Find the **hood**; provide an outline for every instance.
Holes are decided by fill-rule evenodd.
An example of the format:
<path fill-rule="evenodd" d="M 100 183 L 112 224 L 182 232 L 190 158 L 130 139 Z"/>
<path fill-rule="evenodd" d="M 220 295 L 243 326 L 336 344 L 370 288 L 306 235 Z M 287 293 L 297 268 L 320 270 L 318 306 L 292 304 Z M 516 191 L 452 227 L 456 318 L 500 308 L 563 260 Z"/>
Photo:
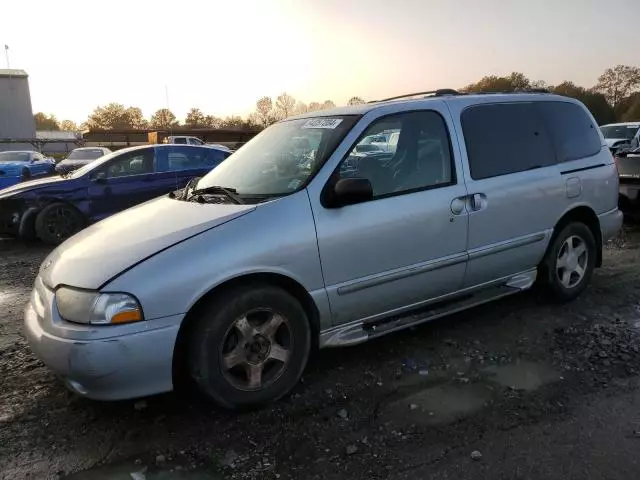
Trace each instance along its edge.
<path fill-rule="evenodd" d="M 80 167 L 86 165 L 91 162 L 95 160 L 96 159 L 64 159 L 57 164 L 60 165 L 71 167 Z"/>
<path fill-rule="evenodd" d="M 607 146 L 607 147 L 611 148 L 613 145 L 619 142 L 627 143 L 631 141 L 630 139 L 622 138 L 604 138 L 605 142 Z"/>
<path fill-rule="evenodd" d="M 67 240 L 52 252 L 42 264 L 40 274 L 45 284 L 54 289 L 60 284 L 89 289 L 98 289 L 121 272 L 175 244 L 254 210 L 257 205 L 239 205 L 201 204 L 194 202 L 187 202 L 161 197 L 110 217 L 89 227 Z"/>
<path fill-rule="evenodd" d="M 25 192 L 26 191 L 33 190 L 50 186 L 62 181 L 68 181 L 68 179 L 67 179 L 58 176 L 54 177 L 48 177 L 41 179 L 32 180 L 19 183 L 13 186 L 0 190 L 0 199 L 4 197 Z"/>

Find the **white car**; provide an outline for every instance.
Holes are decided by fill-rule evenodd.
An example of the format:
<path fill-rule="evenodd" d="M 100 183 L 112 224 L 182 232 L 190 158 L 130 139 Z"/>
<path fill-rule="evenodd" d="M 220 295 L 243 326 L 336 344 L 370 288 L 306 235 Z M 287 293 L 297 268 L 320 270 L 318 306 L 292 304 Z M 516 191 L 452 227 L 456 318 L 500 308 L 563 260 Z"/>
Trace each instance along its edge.
<path fill-rule="evenodd" d="M 601 126 L 600 129 L 605 139 L 606 144 L 610 149 L 614 149 L 625 144 L 629 144 L 635 136 L 637 136 L 640 130 L 640 122 L 627 122 L 625 123 L 621 123 L 609 124 Z"/>

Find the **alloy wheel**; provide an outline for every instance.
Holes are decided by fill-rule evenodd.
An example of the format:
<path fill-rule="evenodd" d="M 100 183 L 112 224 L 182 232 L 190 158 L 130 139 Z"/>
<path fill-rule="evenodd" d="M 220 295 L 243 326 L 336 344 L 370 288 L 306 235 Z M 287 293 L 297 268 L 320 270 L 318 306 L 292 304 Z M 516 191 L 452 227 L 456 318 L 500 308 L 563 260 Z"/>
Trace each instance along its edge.
<path fill-rule="evenodd" d="M 221 352 L 221 364 L 225 379 L 237 389 L 253 391 L 266 388 L 278 379 L 286 369 L 291 355 L 293 338 L 287 318 L 279 313 L 266 308 L 253 310 L 235 320 L 224 336 Z"/>

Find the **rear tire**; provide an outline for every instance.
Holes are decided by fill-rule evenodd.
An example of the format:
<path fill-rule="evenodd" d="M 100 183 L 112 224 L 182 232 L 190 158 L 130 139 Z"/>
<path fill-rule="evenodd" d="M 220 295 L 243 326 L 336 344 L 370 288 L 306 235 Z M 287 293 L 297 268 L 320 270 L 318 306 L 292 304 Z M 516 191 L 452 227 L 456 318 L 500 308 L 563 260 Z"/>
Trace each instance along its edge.
<path fill-rule="evenodd" d="M 276 287 L 255 284 L 225 292 L 201 309 L 189 333 L 188 358 L 190 375 L 202 391 L 217 404 L 227 409 L 243 409 L 260 406 L 277 400 L 289 393 L 298 382 L 306 366 L 311 347 L 311 331 L 307 315 L 298 301 L 286 291 Z"/>
<path fill-rule="evenodd" d="M 539 284 L 554 301 L 562 303 L 571 301 L 578 297 L 587 287 L 591 279 L 595 266 L 597 250 L 595 238 L 589 227 L 580 222 L 572 222 L 564 227 L 552 240 L 544 259 L 540 266 Z"/>
<path fill-rule="evenodd" d="M 70 205 L 63 203 L 52 203 L 43 208 L 38 214 L 35 220 L 35 229 L 37 237 L 46 243 L 53 245 L 58 245 L 82 229 L 86 224 L 85 219 L 81 213 Z"/>

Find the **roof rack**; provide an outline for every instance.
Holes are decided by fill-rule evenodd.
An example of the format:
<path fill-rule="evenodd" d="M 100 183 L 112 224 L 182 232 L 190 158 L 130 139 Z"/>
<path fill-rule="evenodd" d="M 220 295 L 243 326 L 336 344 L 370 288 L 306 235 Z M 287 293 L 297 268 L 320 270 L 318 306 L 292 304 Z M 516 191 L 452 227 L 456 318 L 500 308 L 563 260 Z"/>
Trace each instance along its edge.
<path fill-rule="evenodd" d="M 519 89 L 512 91 L 487 91 L 473 92 L 468 94 L 477 95 L 498 95 L 519 94 L 542 93 L 553 93 L 549 90 L 544 88 L 532 88 L 530 89 Z"/>
<path fill-rule="evenodd" d="M 391 101 L 423 95 L 426 99 L 427 96 L 442 96 L 465 95 L 469 94 L 480 95 L 503 94 L 524 93 L 522 94 L 531 93 L 551 93 L 551 91 L 545 88 L 528 88 L 518 89 L 514 91 L 508 92 L 501 91 L 497 92 L 460 92 L 454 89 L 445 88 L 436 90 L 419 92 L 395 96 L 379 100 L 373 100 L 366 103 L 374 103 Z"/>
<path fill-rule="evenodd" d="M 464 94 L 452 89 L 445 88 L 431 91 L 426 91 L 407 94 L 391 97 L 379 100 L 371 101 L 367 103 L 372 103 L 383 102 L 413 97 L 421 95 L 428 96 L 437 96 L 456 95 L 460 95 Z"/>

